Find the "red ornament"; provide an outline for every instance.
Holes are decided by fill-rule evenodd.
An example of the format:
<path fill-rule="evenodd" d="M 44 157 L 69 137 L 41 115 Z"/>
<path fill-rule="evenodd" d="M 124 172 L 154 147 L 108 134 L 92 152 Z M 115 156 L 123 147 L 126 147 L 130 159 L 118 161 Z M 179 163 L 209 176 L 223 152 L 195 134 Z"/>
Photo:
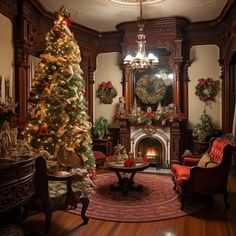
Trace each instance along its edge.
<path fill-rule="evenodd" d="M 84 88 L 83 90 L 82 88 L 81 92 L 84 97 L 86 93 Z"/>
<path fill-rule="evenodd" d="M 71 26 L 71 21 L 69 17 L 65 17 L 65 21 L 67 25 L 67 26 Z"/>
<path fill-rule="evenodd" d="M 49 87 L 49 83 L 47 82 L 44 83 L 44 88 L 48 88 Z"/>
<path fill-rule="evenodd" d="M 44 124 L 41 124 L 39 131 L 39 135 L 44 136 L 49 136 L 50 134 L 48 132 L 48 124 L 46 123 L 42 123 Z"/>

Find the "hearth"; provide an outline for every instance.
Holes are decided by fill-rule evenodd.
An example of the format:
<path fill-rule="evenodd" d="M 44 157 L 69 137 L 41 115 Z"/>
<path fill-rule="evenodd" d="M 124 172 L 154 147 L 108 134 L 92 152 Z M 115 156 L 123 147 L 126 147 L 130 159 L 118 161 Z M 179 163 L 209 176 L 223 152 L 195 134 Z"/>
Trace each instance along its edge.
<path fill-rule="evenodd" d="M 132 126 L 130 132 L 131 130 L 131 149 L 134 153 L 135 156 L 141 156 L 150 158 L 150 162 L 158 168 L 169 168 L 170 160 L 170 128 L 168 127 L 164 128 L 166 129 L 157 128 L 151 133 L 146 132 L 146 130 L 142 127 L 136 126 Z"/>

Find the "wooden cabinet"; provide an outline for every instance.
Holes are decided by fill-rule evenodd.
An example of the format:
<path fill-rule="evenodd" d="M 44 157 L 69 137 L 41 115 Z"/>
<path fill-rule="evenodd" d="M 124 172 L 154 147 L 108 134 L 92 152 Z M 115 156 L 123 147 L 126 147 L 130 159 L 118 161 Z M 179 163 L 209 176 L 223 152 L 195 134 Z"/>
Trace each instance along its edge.
<path fill-rule="evenodd" d="M 209 146 L 209 142 L 205 141 L 195 140 L 193 140 L 193 151 L 194 155 L 199 155 L 207 151 L 207 150 Z"/>
<path fill-rule="evenodd" d="M 104 153 L 106 155 L 111 155 L 113 152 L 113 146 L 114 138 L 103 138 L 101 139 L 97 138 L 93 138 L 93 150 L 100 151 Z"/>
<path fill-rule="evenodd" d="M 0 159 L 0 213 L 8 211 L 20 206 L 21 206 L 33 195 L 34 191 L 34 187 L 33 180 L 35 169 L 35 165 L 34 158 L 27 157 L 27 158 L 17 161 L 13 161 L 4 159 Z"/>

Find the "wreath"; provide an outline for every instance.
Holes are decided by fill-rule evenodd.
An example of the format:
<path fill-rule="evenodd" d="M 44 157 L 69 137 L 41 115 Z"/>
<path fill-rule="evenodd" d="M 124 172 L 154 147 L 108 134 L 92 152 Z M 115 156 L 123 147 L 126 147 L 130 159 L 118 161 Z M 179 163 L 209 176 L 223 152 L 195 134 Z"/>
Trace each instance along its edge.
<path fill-rule="evenodd" d="M 156 104 L 161 101 L 164 97 L 166 93 L 166 86 L 163 80 L 163 79 L 157 77 L 154 75 L 146 74 L 141 77 L 136 84 L 135 93 L 142 101 L 143 103 L 148 104 Z"/>
<path fill-rule="evenodd" d="M 102 82 L 99 86 L 98 90 L 96 92 L 97 97 L 99 97 L 101 102 L 101 103 L 108 104 L 112 104 L 113 100 L 117 95 L 117 91 L 113 86 L 111 82 L 112 81 L 108 81 L 106 82 Z"/>
<path fill-rule="evenodd" d="M 195 94 L 199 97 L 201 101 L 207 102 L 209 101 L 213 101 L 217 93 L 217 81 L 215 81 L 211 78 L 205 78 L 207 79 L 202 78 L 198 80 L 198 83 L 196 87 L 195 86 L 196 90 Z"/>

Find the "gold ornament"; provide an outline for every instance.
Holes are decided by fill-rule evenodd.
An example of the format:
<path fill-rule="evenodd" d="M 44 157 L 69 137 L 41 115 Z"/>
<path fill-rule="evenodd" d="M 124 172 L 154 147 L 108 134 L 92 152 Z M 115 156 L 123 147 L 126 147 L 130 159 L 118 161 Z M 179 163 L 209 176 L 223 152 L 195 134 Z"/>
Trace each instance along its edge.
<path fill-rule="evenodd" d="M 30 131 L 34 133 L 37 133 L 39 129 L 39 126 L 37 125 L 28 124 L 30 125 L 28 126 Z"/>
<path fill-rule="evenodd" d="M 51 68 L 52 70 L 56 70 L 57 68 L 57 67 L 53 65 Z"/>
<path fill-rule="evenodd" d="M 62 73 L 63 73 L 63 74 L 66 78 L 70 78 L 72 76 L 72 72 L 69 68 L 65 68 L 67 69 L 64 69 Z"/>
<path fill-rule="evenodd" d="M 57 132 L 56 135 L 57 137 L 61 137 L 65 132 L 65 127 L 67 125 L 64 125 L 64 126 L 60 127 Z"/>
<path fill-rule="evenodd" d="M 67 83 L 63 80 L 61 80 L 60 83 L 62 86 L 66 84 Z"/>
<path fill-rule="evenodd" d="M 48 143 L 53 143 L 53 138 L 51 137 L 50 136 L 47 140 Z"/>
<path fill-rule="evenodd" d="M 61 119 L 63 123 L 65 123 L 69 121 L 70 119 L 69 115 L 64 111 L 63 111 L 61 115 Z"/>
<path fill-rule="evenodd" d="M 42 60 L 43 59 L 47 61 L 53 62 L 57 62 L 58 60 L 55 56 L 48 54 L 44 54 L 40 56 Z"/>

